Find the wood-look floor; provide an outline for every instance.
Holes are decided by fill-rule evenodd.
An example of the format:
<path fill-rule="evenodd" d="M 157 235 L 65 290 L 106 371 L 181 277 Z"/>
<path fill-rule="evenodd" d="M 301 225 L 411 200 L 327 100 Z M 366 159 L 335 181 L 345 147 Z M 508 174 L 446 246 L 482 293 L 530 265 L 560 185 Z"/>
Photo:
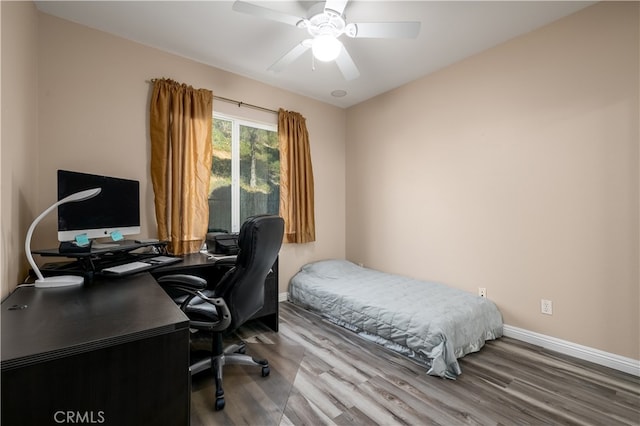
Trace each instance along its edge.
<path fill-rule="evenodd" d="M 463 373 L 456 381 L 427 376 L 425 367 L 355 335 L 285 301 L 280 306 L 280 333 L 275 333 L 255 323 L 240 330 L 241 337 L 249 343 L 247 352 L 269 359 L 272 375 L 262 379 L 259 369 L 246 366 L 224 366 L 226 408 L 218 413 L 213 410 L 213 379 L 208 371 L 193 378 L 191 426 L 212 425 L 447 425 L 471 424 L 478 425 L 561 425 L 640 425 L 640 378 L 550 351 L 509 338 L 503 338 L 488 343 L 480 352 L 468 355 L 460 360 Z"/>

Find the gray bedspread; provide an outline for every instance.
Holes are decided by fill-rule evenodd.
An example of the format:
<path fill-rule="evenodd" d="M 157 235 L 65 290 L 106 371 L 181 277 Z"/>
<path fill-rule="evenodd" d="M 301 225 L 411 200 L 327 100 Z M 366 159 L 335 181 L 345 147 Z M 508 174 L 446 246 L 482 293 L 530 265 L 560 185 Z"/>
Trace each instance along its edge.
<path fill-rule="evenodd" d="M 289 301 L 321 314 L 329 320 L 386 346 L 423 362 L 429 366 L 428 374 L 452 379 L 462 373 L 457 359 L 469 353 L 477 351 L 484 346 L 485 341 L 501 337 L 503 330 L 502 316 L 494 302 L 464 291 L 433 282 L 427 282 L 365 268 L 343 260 L 326 260 L 305 265 L 291 280 L 289 288 Z"/>

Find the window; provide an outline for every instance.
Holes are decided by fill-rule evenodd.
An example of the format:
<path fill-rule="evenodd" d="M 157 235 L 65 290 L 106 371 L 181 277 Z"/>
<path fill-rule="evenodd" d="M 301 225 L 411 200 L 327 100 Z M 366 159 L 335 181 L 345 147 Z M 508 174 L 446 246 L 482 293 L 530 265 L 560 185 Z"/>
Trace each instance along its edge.
<path fill-rule="evenodd" d="M 210 178 L 209 207 L 209 231 L 220 230 L 238 232 L 245 218 L 258 214 L 279 214 L 279 191 L 280 169 L 277 125 L 260 123 L 214 113 L 212 138 L 213 150 L 212 172 Z"/>

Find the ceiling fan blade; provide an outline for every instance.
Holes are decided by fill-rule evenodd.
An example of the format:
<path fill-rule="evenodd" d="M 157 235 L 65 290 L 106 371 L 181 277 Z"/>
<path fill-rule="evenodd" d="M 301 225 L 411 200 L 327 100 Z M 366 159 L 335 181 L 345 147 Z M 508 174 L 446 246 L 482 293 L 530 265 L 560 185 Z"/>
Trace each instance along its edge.
<path fill-rule="evenodd" d="M 269 71 L 279 72 L 281 71 L 293 62 L 310 48 L 311 46 L 310 40 L 304 40 L 289 51 L 268 68 Z"/>
<path fill-rule="evenodd" d="M 356 65 L 344 46 L 342 46 L 339 56 L 335 60 L 338 67 L 346 80 L 350 81 L 355 79 L 359 77 L 360 75 L 359 71 Z"/>
<path fill-rule="evenodd" d="M 380 23 L 357 23 L 349 24 L 345 32 L 348 36 L 356 38 L 416 38 L 420 32 L 421 22 L 382 22 Z"/>
<path fill-rule="evenodd" d="M 240 0 L 236 0 L 231 7 L 234 11 L 248 14 L 267 19 L 295 26 L 304 19 L 303 18 L 290 15 L 271 9 L 245 2 Z"/>
<path fill-rule="evenodd" d="M 348 0 L 327 0 L 325 4 L 325 11 L 330 10 L 337 13 L 338 15 L 342 15 L 346 6 L 346 4 Z"/>

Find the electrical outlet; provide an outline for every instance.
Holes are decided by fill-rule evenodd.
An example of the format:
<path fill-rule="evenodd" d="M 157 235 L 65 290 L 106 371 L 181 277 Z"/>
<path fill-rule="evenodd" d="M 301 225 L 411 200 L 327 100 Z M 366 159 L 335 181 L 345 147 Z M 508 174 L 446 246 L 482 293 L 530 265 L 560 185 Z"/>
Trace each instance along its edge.
<path fill-rule="evenodd" d="M 553 311 L 552 302 L 551 300 L 541 299 L 541 313 L 549 315 L 552 315 Z"/>
<path fill-rule="evenodd" d="M 478 295 L 483 298 L 485 298 L 487 297 L 487 293 L 486 288 L 480 287 L 478 289 Z"/>

